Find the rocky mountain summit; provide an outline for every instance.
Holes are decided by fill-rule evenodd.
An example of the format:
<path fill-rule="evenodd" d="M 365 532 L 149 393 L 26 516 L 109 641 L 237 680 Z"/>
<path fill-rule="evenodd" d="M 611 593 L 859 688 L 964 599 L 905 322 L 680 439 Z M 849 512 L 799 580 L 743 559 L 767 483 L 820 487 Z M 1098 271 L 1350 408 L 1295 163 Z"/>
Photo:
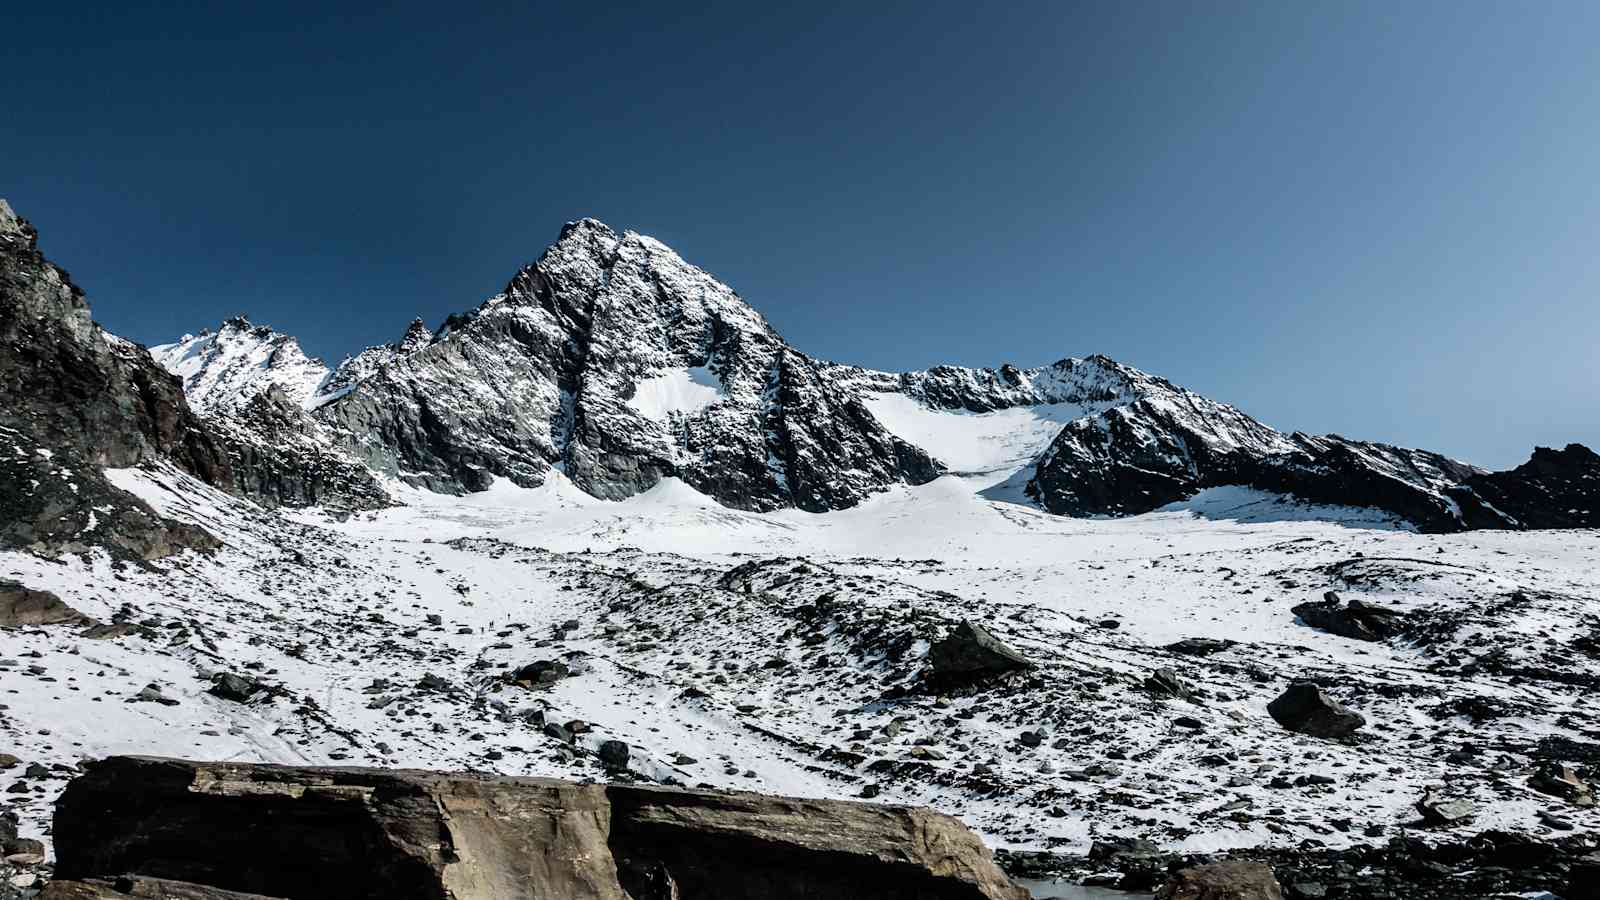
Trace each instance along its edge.
<path fill-rule="evenodd" d="M 757 511 L 789 506 L 818 511 L 852 505 L 890 483 L 929 481 L 939 470 L 927 455 L 886 431 L 854 397 L 825 379 L 820 364 L 785 344 L 764 319 L 727 288 L 652 239 L 587 220 L 568 225 L 555 245 L 474 311 L 448 319 L 428 343 L 409 339 L 317 412 L 373 469 L 437 491 L 479 490 L 497 476 L 526 487 L 542 484 L 556 466 L 579 487 L 598 497 L 620 500 L 673 476 L 729 506 Z"/>

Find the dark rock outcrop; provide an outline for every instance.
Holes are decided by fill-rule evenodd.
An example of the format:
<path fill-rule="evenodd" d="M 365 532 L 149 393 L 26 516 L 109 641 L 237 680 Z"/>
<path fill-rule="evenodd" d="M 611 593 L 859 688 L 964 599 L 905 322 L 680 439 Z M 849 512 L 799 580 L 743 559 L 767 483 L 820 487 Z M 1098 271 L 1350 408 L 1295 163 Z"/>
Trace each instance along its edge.
<path fill-rule="evenodd" d="M 29 625 L 70 624 L 78 625 L 91 624 L 93 620 L 67 605 L 56 595 L 48 591 L 29 589 L 17 582 L 0 578 L 0 627 Z"/>
<path fill-rule="evenodd" d="M 929 665 L 928 680 L 936 686 L 949 686 L 979 680 L 1017 670 L 1031 668 L 1034 664 L 1021 654 L 1006 645 L 980 625 L 964 619 L 943 638 L 929 648 L 928 659 Z"/>
<path fill-rule="evenodd" d="M 149 559 L 187 547 L 206 548 L 216 543 L 197 528 L 164 520 L 144 503 L 109 484 L 101 469 L 169 461 L 213 485 L 231 485 L 232 475 L 225 450 L 188 407 L 179 384 L 141 348 L 105 332 L 93 322 L 82 291 L 39 251 L 36 230 L 0 199 L 0 345 L 6 348 L 0 355 L 0 546 L 51 554 L 103 547 L 116 553 Z"/>
<path fill-rule="evenodd" d="M 224 452 L 189 409 L 178 381 L 156 363 L 144 349 L 107 333 L 92 321 L 83 292 L 39 251 L 35 229 L 0 200 L 0 344 L 8 348 L 0 357 L 0 426 L 24 434 L 55 452 L 71 450 L 83 461 L 101 467 L 125 467 L 166 458 L 211 484 L 226 484 L 232 479 Z"/>
<path fill-rule="evenodd" d="M 394 770 L 305 768 L 117 757 L 100 762 L 69 784 L 57 806 L 54 833 L 58 856 L 56 897 L 108 897 L 120 878 L 129 890 L 142 883 L 175 897 L 360 898 L 459 900 L 550 897 L 631 900 L 778 898 L 1024 900 L 1027 895 L 1000 872 L 979 840 L 953 819 L 924 809 L 756 795 Z"/>
<path fill-rule="evenodd" d="M 1232 640 L 1196 637 L 1182 639 L 1176 642 L 1166 645 L 1164 649 L 1174 653 L 1192 656 L 1208 656 L 1237 646 L 1238 642 Z"/>
<path fill-rule="evenodd" d="M 1463 489 L 1452 493 L 1460 503 L 1468 526 L 1475 528 L 1600 528 L 1600 455 L 1580 444 L 1573 443 L 1560 450 L 1541 447 L 1535 449 L 1529 461 L 1511 470 L 1478 474 L 1467 479 Z"/>
<path fill-rule="evenodd" d="M 218 540 L 196 526 L 164 518 L 145 503 L 110 483 L 98 466 L 73 449 L 54 449 L 40 445 L 37 440 L 0 425 L 0 546 L 49 555 L 80 552 L 102 547 L 115 555 L 147 560 L 159 558 L 188 548 L 206 550 L 219 546 Z"/>
<path fill-rule="evenodd" d="M 1157 900 L 1282 900 L 1283 894 L 1271 866 L 1259 862 L 1239 860 L 1228 860 L 1180 869 L 1156 893 Z"/>
<path fill-rule="evenodd" d="M 1123 515 L 1147 512 L 1213 487 L 1240 485 L 1288 495 L 1310 502 L 1384 510 L 1430 533 L 1462 530 L 1600 526 L 1600 457 L 1576 443 L 1561 451 L 1539 448 L 1530 462 L 1508 472 L 1488 472 L 1435 453 L 1329 435 L 1278 432 L 1230 406 L 1106 359 L 1103 364 L 1122 370 L 1123 385 L 1115 394 L 1136 398 L 1068 422 L 1037 462 L 1026 492 L 1049 511 L 1071 515 Z"/>
<path fill-rule="evenodd" d="M 225 438 L 237 492 L 267 507 L 299 507 L 317 505 L 339 509 L 372 509 L 389 505 L 389 498 L 372 471 L 353 457 L 331 446 L 319 423 L 297 404 L 290 401 L 282 389 L 275 387 L 253 396 L 227 414 L 208 415 L 207 424 Z"/>
<path fill-rule="evenodd" d="M 1269 714 L 1285 729 L 1321 738 L 1343 738 L 1365 725 L 1365 718 L 1359 713 L 1349 709 L 1326 695 L 1317 685 L 1307 682 L 1294 683 L 1268 705 Z"/>
<path fill-rule="evenodd" d="M 1141 514 L 1190 497 L 1206 488 L 1239 485 L 1290 495 L 1310 502 L 1374 508 L 1390 512 L 1428 531 L 1458 531 L 1466 527 L 1447 491 L 1483 471 L 1432 453 L 1330 436 L 1280 433 L 1230 406 L 1212 401 L 1140 372 L 1148 397 L 1068 423 L 1040 458 L 1027 490 L 1047 510 L 1068 515 Z"/>
<path fill-rule="evenodd" d="M 298 408 L 287 409 L 268 396 L 252 402 L 236 417 L 203 416 L 189 404 L 182 384 L 144 348 L 108 333 L 93 322 L 83 292 L 39 251 L 36 231 L 0 200 L 0 345 L 7 347 L 0 364 L 0 545 L 56 554 L 100 547 L 147 560 L 187 548 L 209 549 L 217 543 L 198 528 L 163 519 L 143 503 L 106 482 L 101 470 L 169 462 L 210 485 L 269 505 L 317 503 L 367 508 L 388 502 L 370 471 L 307 434 L 308 426 Z"/>
<path fill-rule="evenodd" d="M 1323 600 L 1296 605 L 1291 610 L 1311 627 L 1349 638 L 1372 642 L 1381 641 L 1399 632 L 1402 617 L 1399 612 L 1370 605 L 1357 598 L 1351 598 L 1341 607 L 1339 594 L 1329 590 Z"/>
<path fill-rule="evenodd" d="M 1192 691 L 1172 669 L 1163 667 L 1156 670 L 1144 679 L 1143 686 L 1149 692 L 1159 697 L 1181 699 L 1191 699 Z"/>

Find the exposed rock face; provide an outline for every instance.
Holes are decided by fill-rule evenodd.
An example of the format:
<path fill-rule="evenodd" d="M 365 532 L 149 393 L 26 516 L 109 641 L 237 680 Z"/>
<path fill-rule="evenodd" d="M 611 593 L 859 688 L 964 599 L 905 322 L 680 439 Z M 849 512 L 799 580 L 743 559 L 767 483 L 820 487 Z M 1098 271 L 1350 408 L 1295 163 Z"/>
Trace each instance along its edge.
<path fill-rule="evenodd" d="M 93 322 L 83 294 L 64 271 L 47 261 L 37 247 L 37 232 L 0 200 L 0 344 L 8 349 L 0 358 L 0 426 L 34 437 L 40 445 L 58 451 L 73 450 L 85 461 L 101 467 L 125 467 L 165 458 L 212 484 L 226 484 L 230 478 L 224 453 L 189 409 L 178 381 L 156 364 L 145 350 L 105 332 Z"/>
<path fill-rule="evenodd" d="M 1073 515 L 1137 514 L 1188 498 L 1204 488 L 1238 484 L 1288 494 L 1313 502 L 1373 507 L 1391 512 L 1425 530 L 1446 531 L 1464 528 L 1447 490 L 1482 471 L 1432 453 L 1327 436 L 1285 435 L 1228 406 L 1139 373 L 1140 400 L 1068 423 L 1039 460 L 1028 492 L 1049 511 Z"/>
<path fill-rule="evenodd" d="M 0 626 L 63 624 L 90 624 L 93 620 L 67 605 L 51 592 L 28 589 L 20 583 L 6 579 L 0 579 Z"/>
<path fill-rule="evenodd" d="M 216 542 L 197 528 L 164 520 L 145 504 L 110 485 L 100 470 L 167 459 L 212 484 L 228 484 L 232 476 L 225 450 L 190 411 L 178 383 L 142 349 L 103 331 L 92 321 L 82 293 L 64 271 L 48 262 L 38 250 L 36 231 L 0 199 L 0 346 L 7 348 L 0 355 L 0 546 L 51 554 L 101 547 L 147 560 L 187 547 L 211 547 Z"/>
<path fill-rule="evenodd" d="M 1231 860 L 1191 867 L 1178 871 L 1156 894 L 1157 900 L 1282 900 L 1282 892 L 1271 867 L 1261 862 Z"/>
<path fill-rule="evenodd" d="M 187 548 L 209 550 L 219 545 L 213 536 L 194 526 L 162 518 L 146 504 L 109 483 L 98 467 L 73 450 L 56 451 L 21 433 L 0 426 L 0 546 L 50 555 L 82 552 L 99 546 L 119 555 L 148 560 L 165 556 Z"/>
<path fill-rule="evenodd" d="M 284 391 L 276 387 L 255 395 L 230 413 L 208 416 L 208 424 L 226 438 L 237 491 L 263 505 L 296 507 L 316 505 L 338 508 L 369 509 L 389 505 L 389 497 L 369 468 L 331 444 L 323 427 Z"/>
<path fill-rule="evenodd" d="M 128 887 L 160 878 L 177 884 L 147 888 L 180 897 L 367 898 L 455 900 L 563 897 L 626 900 L 777 898 L 969 898 L 973 900 L 1025 900 L 1027 893 L 1008 882 L 977 838 L 951 818 L 922 809 L 742 794 L 391 770 L 297 768 L 119 757 L 99 763 L 69 785 L 57 807 L 54 833 L 58 852 L 56 897 L 100 897 L 120 877 Z"/>
<path fill-rule="evenodd" d="M 106 332 L 93 322 L 82 292 L 38 251 L 36 231 L 0 200 L 0 344 L 9 348 L 0 361 L 0 545 L 55 555 L 102 547 L 124 556 L 151 560 L 186 548 L 207 549 L 218 546 L 214 538 L 193 526 L 162 519 L 147 505 L 108 483 L 102 470 L 169 461 L 206 482 L 274 505 L 353 497 L 346 505 L 374 505 L 382 494 L 370 472 L 305 435 L 305 425 L 267 401 L 242 400 L 222 431 L 192 410 L 178 381 L 143 349 Z M 232 374 L 233 384 L 243 378 L 237 365 Z"/>
<path fill-rule="evenodd" d="M 1116 394 L 1137 398 L 1069 422 L 1040 457 L 1026 491 L 1047 510 L 1067 515 L 1121 515 L 1148 512 L 1211 487 L 1242 485 L 1290 495 L 1311 502 L 1376 508 L 1389 512 L 1427 532 L 1449 532 L 1477 528 L 1595 527 L 1600 524 L 1600 457 L 1578 444 L 1559 452 L 1540 448 L 1529 463 L 1508 472 L 1492 473 L 1434 453 L 1328 435 L 1283 434 L 1232 408 L 1106 359 L 1105 364 L 1122 369 L 1122 385 Z"/>
<path fill-rule="evenodd" d="M 1323 738 L 1339 738 L 1347 736 L 1366 724 L 1361 714 L 1347 708 L 1330 698 L 1315 684 L 1302 682 L 1293 684 L 1268 705 L 1268 710 L 1273 719 L 1288 730 Z"/>

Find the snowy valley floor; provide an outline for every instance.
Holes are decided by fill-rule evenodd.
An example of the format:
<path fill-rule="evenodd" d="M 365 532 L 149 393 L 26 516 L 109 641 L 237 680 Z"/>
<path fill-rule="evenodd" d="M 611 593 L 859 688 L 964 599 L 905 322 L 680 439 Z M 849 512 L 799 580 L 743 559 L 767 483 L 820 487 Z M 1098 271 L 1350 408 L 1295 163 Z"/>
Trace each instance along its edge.
<path fill-rule="evenodd" d="M 985 497 L 1004 490 L 956 476 L 890 492 L 845 512 L 750 514 L 722 508 L 672 481 L 624 504 L 596 501 L 560 480 L 534 491 L 500 487 L 465 499 L 407 492 L 406 506 L 338 521 L 322 513 L 267 514 L 169 471 L 122 471 L 112 477 L 170 515 L 198 522 L 226 541 L 222 552 L 169 559 L 151 568 L 0 553 L 0 577 L 47 590 L 99 621 L 129 623 L 123 636 L 90 640 L 65 624 L 0 631 L 0 750 L 45 767 L 118 752 L 319 764 L 398 766 L 606 778 L 595 752 L 605 739 L 627 742 L 634 772 L 652 779 L 774 792 L 930 805 L 959 816 L 996 846 L 1083 851 L 1093 837 L 1148 837 L 1172 849 L 1346 844 L 1412 827 L 1425 787 L 1478 805 L 1471 829 L 1548 830 L 1542 810 L 1582 830 L 1600 830 L 1600 814 L 1531 790 L 1526 781 L 1539 760 L 1600 761 L 1600 722 L 1592 702 L 1600 668 L 1600 534 L 1590 531 L 1417 535 L 1361 510 L 1313 509 L 1243 490 L 1216 490 L 1180 507 L 1124 520 L 1073 520 Z M 973 618 L 1040 666 L 985 688 L 932 696 L 915 690 L 929 643 L 962 618 Z M 1368 726 L 1345 743 L 1285 732 L 1265 708 L 1291 681 L 1310 679 L 1368 718 Z M 1309 628 L 1289 610 L 1329 589 L 1405 612 L 1405 637 L 1369 644 Z M 67 771 L 28 778 L 20 766 L 0 774 L 27 833 L 42 834 Z M 538 659 L 564 661 L 572 674 L 536 691 L 508 683 L 506 674 Z M 1160 700 L 1140 686 L 1156 667 L 1169 667 L 1196 689 L 1194 701 Z M 222 671 L 258 679 L 270 688 L 241 703 L 207 692 Z M 1191 636 L 1239 642 L 1206 657 L 1164 649 Z M 541 724 L 588 723 L 572 748 Z M 136 699 L 151 684 L 163 699 Z"/>

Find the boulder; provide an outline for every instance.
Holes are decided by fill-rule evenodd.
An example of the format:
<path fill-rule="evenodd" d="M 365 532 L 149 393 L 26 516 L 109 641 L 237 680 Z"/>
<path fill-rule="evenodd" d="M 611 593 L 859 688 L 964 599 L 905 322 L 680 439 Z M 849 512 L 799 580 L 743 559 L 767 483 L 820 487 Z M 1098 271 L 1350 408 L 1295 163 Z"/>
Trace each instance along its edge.
<path fill-rule="evenodd" d="M 627 769 L 630 757 L 630 748 L 628 744 L 619 740 L 606 740 L 599 746 L 598 755 L 602 764 L 611 769 L 618 770 L 623 770 Z"/>
<path fill-rule="evenodd" d="M 254 679 L 231 673 L 221 673 L 213 677 L 212 685 L 207 692 L 219 698 L 239 703 L 247 702 L 264 687 Z"/>
<path fill-rule="evenodd" d="M 1294 683 L 1267 706 L 1270 714 L 1284 729 L 1320 738 L 1343 738 L 1365 725 L 1365 718 L 1359 713 L 1349 709 L 1330 698 L 1316 685 L 1308 682 Z"/>
<path fill-rule="evenodd" d="M 1271 867 L 1261 862 L 1230 860 L 1185 868 L 1174 873 L 1156 894 L 1156 900 L 1282 900 L 1283 894 Z"/>
<path fill-rule="evenodd" d="M 93 620 L 67 605 L 56 595 L 47 591 L 29 589 L 15 581 L 0 578 L 0 627 L 61 624 L 85 625 L 92 624 Z"/>
<path fill-rule="evenodd" d="M 1370 642 L 1380 641 L 1396 633 L 1401 616 L 1399 612 L 1374 606 L 1353 598 L 1341 607 L 1339 594 L 1328 590 L 1321 601 L 1304 603 L 1293 607 L 1292 611 L 1308 625 L 1337 635 Z"/>
<path fill-rule="evenodd" d="M 980 841 L 956 820 L 927 809 L 739 793 L 401 770 L 289 767 L 115 756 L 92 765 L 63 792 L 54 819 L 56 898 L 109 898 L 102 885 L 166 879 L 165 892 L 142 895 L 188 898 L 289 898 L 506 900 L 556 897 L 598 900 L 839 898 L 1025 900 L 1027 893 L 1009 882 Z"/>
<path fill-rule="evenodd" d="M 1172 669 L 1162 667 L 1157 669 L 1150 675 L 1145 678 L 1143 685 L 1145 689 L 1156 696 L 1180 699 L 1190 699 L 1192 695 L 1190 689 Z"/>
<path fill-rule="evenodd" d="M 1237 645 L 1237 641 L 1199 637 L 1192 637 L 1183 639 L 1168 645 L 1164 648 L 1170 652 L 1186 655 L 1197 656 L 1206 656 L 1226 650 Z"/>
<path fill-rule="evenodd" d="M 44 862 L 46 855 L 45 848 L 42 842 L 36 839 L 24 838 L 12 838 L 5 841 L 0 850 L 5 862 L 15 865 L 38 865 Z"/>
<path fill-rule="evenodd" d="M 565 663 L 555 660 L 537 660 L 518 669 L 511 678 L 514 683 L 527 687 L 541 686 L 555 683 L 570 674 L 570 669 Z"/>
<path fill-rule="evenodd" d="M 1428 791 L 1414 806 L 1429 826 L 1450 827 L 1466 823 L 1476 816 L 1476 806 L 1468 800 L 1442 798 Z"/>
<path fill-rule="evenodd" d="M 1111 837 L 1105 839 L 1092 841 L 1088 855 L 1089 860 L 1098 862 L 1113 861 L 1122 861 L 1130 859 L 1156 859 L 1162 856 L 1159 846 L 1154 842 L 1147 839 Z"/>
<path fill-rule="evenodd" d="M 1529 785 L 1537 791 L 1564 799 L 1576 806 L 1594 806 L 1593 792 L 1590 785 L 1582 779 L 1573 767 L 1563 764 L 1549 762 L 1541 764 L 1529 781 Z"/>
<path fill-rule="evenodd" d="M 1034 663 L 996 638 L 980 625 L 963 619 L 947 636 L 931 646 L 928 654 L 931 680 L 942 683 L 969 682 L 1012 671 L 1032 668 Z"/>

